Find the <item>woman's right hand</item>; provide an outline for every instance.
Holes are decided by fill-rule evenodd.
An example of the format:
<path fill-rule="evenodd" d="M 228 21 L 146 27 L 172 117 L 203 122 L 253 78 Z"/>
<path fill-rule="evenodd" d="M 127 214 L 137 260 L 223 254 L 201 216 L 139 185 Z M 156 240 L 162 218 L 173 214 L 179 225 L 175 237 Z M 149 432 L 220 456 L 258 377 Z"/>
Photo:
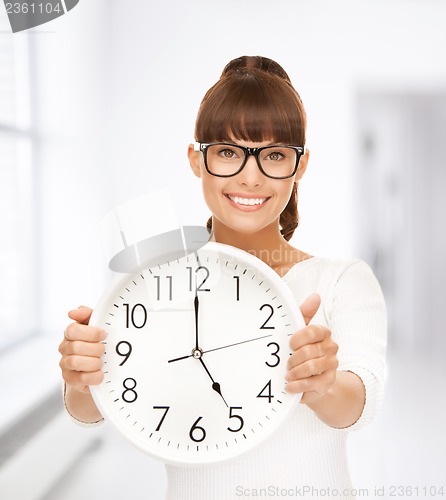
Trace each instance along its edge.
<path fill-rule="evenodd" d="M 108 336 L 103 329 L 88 325 L 93 310 L 82 305 L 78 308 L 69 312 L 68 315 L 74 322 L 68 325 L 64 333 L 64 338 L 60 344 L 59 351 L 62 356 L 59 364 L 62 370 L 62 376 L 67 385 L 71 388 L 81 393 L 86 394 L 90 394 L 89 385 L 96 385 L 101 383 L 103 379 L 103 374 L 102 369 L 103 363 L 100 357 L 104 354 L 105 347 L 102 341 Z"/>

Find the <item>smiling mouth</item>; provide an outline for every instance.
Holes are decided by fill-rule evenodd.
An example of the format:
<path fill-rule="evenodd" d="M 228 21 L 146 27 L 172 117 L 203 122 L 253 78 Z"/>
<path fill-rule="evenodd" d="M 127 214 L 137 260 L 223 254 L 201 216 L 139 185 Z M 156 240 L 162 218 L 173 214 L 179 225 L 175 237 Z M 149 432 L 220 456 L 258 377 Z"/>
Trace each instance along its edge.
<path fill-rule="evenodd" d="M 236 196 L 232 196 L 228 194 L 225 194 L 225 196 L 235 203 L 241 205 L 246 206 L 261 205 L 271 197 L 259 198 L 245 198 Z"/>

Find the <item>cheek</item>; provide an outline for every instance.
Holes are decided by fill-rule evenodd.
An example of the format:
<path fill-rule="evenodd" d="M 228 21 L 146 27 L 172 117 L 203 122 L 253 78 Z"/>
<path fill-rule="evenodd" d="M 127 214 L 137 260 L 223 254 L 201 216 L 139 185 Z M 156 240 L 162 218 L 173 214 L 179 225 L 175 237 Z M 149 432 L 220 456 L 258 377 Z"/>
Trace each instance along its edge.
<path fill-rule="evenodd" d="M 203 196 L 206 203 L 211 210 L 212 210 L 213 205 L 218 198 L 222 196 L 223 184 L 221 180 L 217 177 L 209 175 L 207 172 L 204 172 L 202 178 L 202 186 Z"/>
<path fill-rule="evenodd" d="M 288 182 L 282 186 L 278 187 L 277 192 L 279 199 L 281 200 L 282 210 L 286 207 L 291 196 L 293 191 L 294 181 L 294 179 L 292 182 Z"/>

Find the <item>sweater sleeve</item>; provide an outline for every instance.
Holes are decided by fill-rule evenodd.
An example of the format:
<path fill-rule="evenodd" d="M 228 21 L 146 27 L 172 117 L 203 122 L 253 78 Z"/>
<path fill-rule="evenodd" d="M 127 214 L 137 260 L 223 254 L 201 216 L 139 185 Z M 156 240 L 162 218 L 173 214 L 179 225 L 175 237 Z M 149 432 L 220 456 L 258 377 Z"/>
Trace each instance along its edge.
<path fill-rule="evenodd" d="M 379 284 L 370 267 L 362 261 L 355 261 L 344 269 L 338 278 L 333 291 L 332 305 L 330 323 L 333 338 L 339 345 L 338 357 L 339 361 L 338 370 L 350 371 L 359 376 L 364 384 L 366 397 L 364 408 L 360 418 L 353 424 L 345 429 L 349 431 L 361 429 L 370 423 L 376 416 L 383 402 L 386 367 L 387 322 L 384 298 Z"/>

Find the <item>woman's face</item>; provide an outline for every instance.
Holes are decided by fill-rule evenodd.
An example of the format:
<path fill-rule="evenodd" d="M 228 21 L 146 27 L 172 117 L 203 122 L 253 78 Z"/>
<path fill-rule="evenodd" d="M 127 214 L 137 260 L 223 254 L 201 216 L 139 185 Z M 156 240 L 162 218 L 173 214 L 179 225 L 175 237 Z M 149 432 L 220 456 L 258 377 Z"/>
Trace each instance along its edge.
<path fill-rule="evenodd" d="M 258 167 L 256 160 L 253 156 L 249 156 L 246 164 L 240 173 L 231 177 L 219 177 L 211 175 L 206 170 L 202 153 L 193 150 L 193 145 L 189 145 L 188 154 L 193 173 L 202 179 L 202 187 L 205 200 L 214 217 L 227 228 L 245 234 L 251 234 L 259 231 L 271 225 L 278 226 L 279 222 L 279 217 L 289 201 L 294 183 L 300 179 L 305 171 L 308 155 L 301 157 L 298 170 L 293 177 L 286 179 L 272 179 L 264 175 Z M 273 141 L 266 141 L 257 143 L 231 140 L 231 143 L 247 147 L 260 147 L 278 143 Z M 246 198 L 260 200 L 261 204 L 246 205 Z"/>

